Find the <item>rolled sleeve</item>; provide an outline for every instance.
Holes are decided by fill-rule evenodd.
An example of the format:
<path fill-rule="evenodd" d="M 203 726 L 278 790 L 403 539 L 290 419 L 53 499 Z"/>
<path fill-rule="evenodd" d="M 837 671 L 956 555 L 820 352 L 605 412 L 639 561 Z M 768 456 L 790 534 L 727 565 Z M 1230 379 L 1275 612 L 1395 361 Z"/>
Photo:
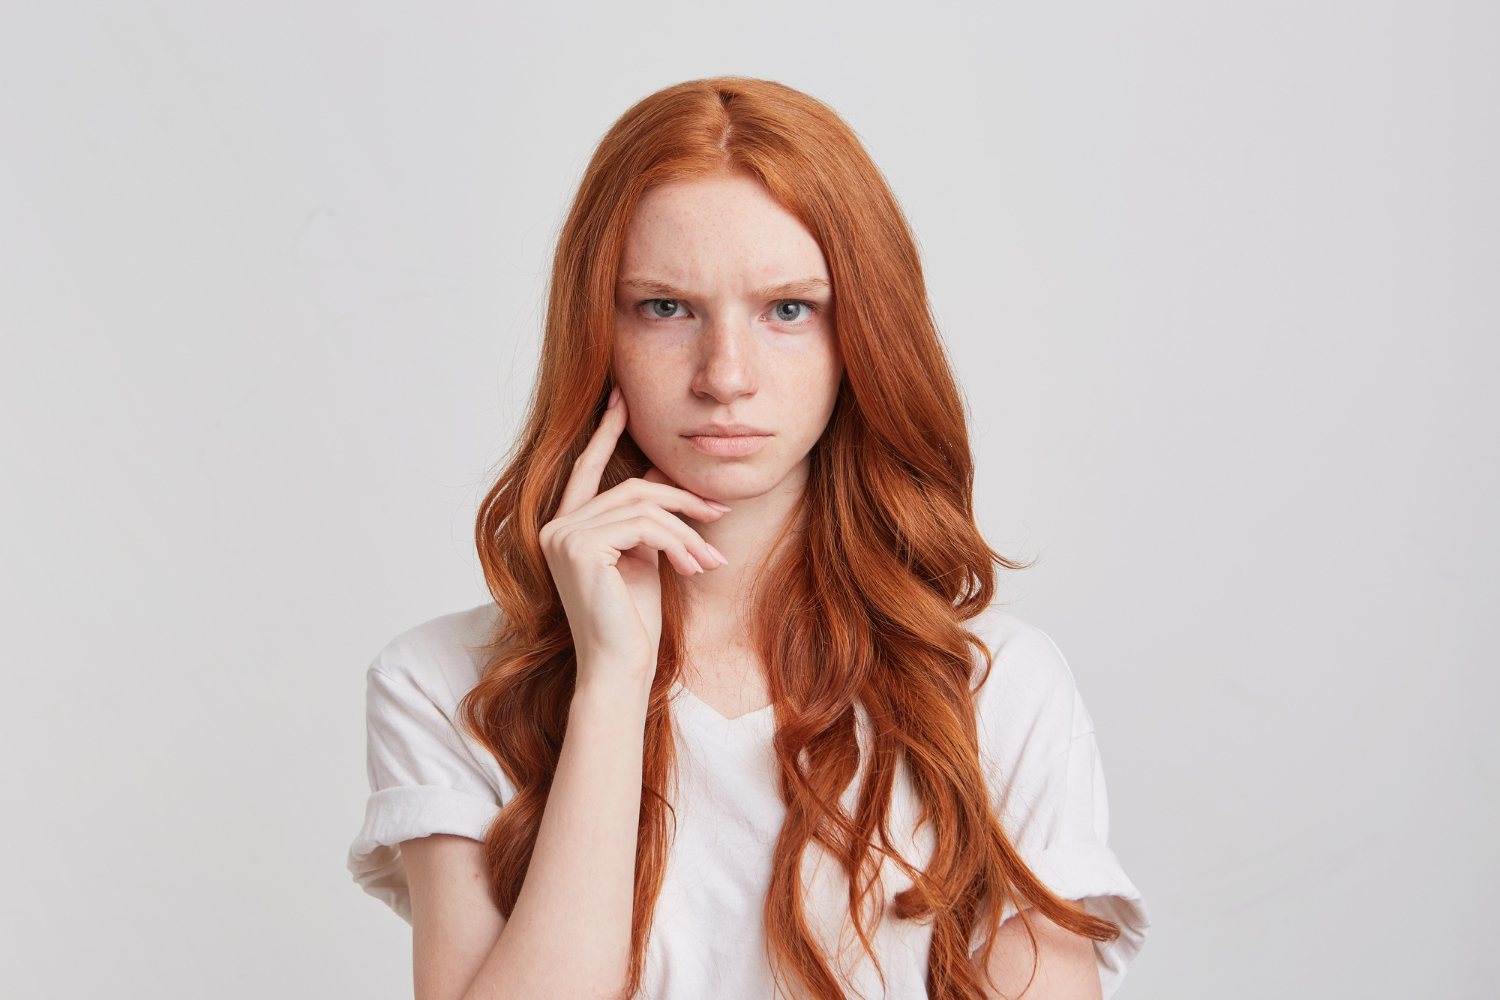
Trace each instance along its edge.
<path fill-rule="evenodd" d="M 983 758 L 994 801 L 1007 834 L 1034 874 L 1060 898 L 1077 901 L 1092 913 L 1115 922 L 1121 930 L 1115 941 L 1095 943 L 1103 995 L 1108 998 L 1119 986 L 1127 966 L 1142 947 L 1150 922 L 1141 895 L 1108 846 L 1108 800 L 1094 728 L 1064 657 L 1044 633 L 1005 615 L 992 631 L 993 666 L 975 698 Z"/>
<path fill-rule="evenodd" d="M 507 795 L 505 784 L 488 752 L 461 732 L 454 718 L 458 695 L 439 684 L 436 690 L 424 690 L 409 677 L 390 673 L 383 654 L 367 673 L 367 765 L 371 794 L 367 801 L 363 824 L 349 851 L 347 866 L 358 885 L 410 922 L 410 893 L 399 846 L 404 841 L 439 834 L 451 834 L 481 841 Z"/>

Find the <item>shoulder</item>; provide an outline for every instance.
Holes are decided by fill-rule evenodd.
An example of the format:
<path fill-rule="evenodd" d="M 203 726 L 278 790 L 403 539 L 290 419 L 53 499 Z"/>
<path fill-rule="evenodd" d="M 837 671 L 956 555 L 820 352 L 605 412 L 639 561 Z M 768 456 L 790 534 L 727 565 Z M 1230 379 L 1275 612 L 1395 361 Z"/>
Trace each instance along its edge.
<path fill-rule="evenodd" d="M 968 628 L 989 649 L 990 663 L 987 671 L 983 657 L 976 653 L 975 676 L 975 707 L 979 723 L 992 747 L 1018 752 L 1028 743 L 1033 751 L 1045 746 L 1061 748 L 1074 739 L 1092 732 L 1092 722 L 1084 706 L 1072 673 L 1060 649 L 1045 632 L 994 606 L 968 623 Z"/>
<path fill-rule="evenodd" d="M 992 699 L 998 696 L 1044 698 L 1076 693 L 1076 685 L 1071 671 L 1061 651 L 1047 633 L 996 607 L 992 607 L 968 623 L 968 628 L 989 650 L 991 662 L 987 673 L 982 657 L 976 661 L 975 681 L 979 697 Z"/>
<path fill-rule="evenodd" d="M 455 705 L 478 681 L 489 658 L 489 649 L 501 621 L 498 606 L 490 603 L 435 618 L 400 633 L 377 654 L 369 668 L 373 680 L 376 676 L 415 688 L 440 705 Z"/>

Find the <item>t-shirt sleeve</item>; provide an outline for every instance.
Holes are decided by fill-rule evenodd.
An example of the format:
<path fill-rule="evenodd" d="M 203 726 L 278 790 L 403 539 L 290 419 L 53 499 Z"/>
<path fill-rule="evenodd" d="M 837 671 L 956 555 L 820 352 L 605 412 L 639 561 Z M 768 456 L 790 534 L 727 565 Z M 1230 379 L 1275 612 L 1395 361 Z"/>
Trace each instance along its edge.
<path fill-rule="evenodd" d="M 1116 922 L 1121 932 L 1115 941 L 1095 944 L 1104 996 L 1109 997 L 1118 987 L 1128 964 L 1142 946 L 1150 922 L 1140 894 L 1108 846 L 1108 807 L 1103 773 L 1094 728 L 1066 662 L 1052 641 L 1042 632 L 1006 616 L 992 634 L 993 667 L 975 697 L 983 759 L 994 800 L 1007 834 L 1032 871 L 1060 898 L 1079 901 L 1091 912 Z"/>
<path fill-rule="evenodd" d="M 507 796 L 508 786 L 488 753 L 460 731 L 454 716 L 458 696 L 436 676 L 425 689 L 405 671 L 390 672 L 379 658 L 367 673 L 367 766 L 370 790 L 362 827 L 349 852 L 348 868 L 365 891 L 387 903 L 410 923 L 410 892 L 398 844 L 404 841 L 441 833 L 483 841 L 489 826 Z"/>

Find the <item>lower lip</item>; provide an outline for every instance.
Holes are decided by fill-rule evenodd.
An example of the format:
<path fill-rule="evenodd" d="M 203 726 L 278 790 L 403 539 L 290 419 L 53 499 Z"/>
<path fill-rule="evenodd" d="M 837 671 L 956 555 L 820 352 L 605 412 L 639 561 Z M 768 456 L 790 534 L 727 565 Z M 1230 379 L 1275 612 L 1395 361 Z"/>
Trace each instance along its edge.
<path fill-rule="evenodd" d="M 699 453 L 716 457 L 744 457 L 755 453 L 762 449 L 770 440 L 771 435 L 713 436 L 703 435 L 687 436 L 687 439 Z"/>

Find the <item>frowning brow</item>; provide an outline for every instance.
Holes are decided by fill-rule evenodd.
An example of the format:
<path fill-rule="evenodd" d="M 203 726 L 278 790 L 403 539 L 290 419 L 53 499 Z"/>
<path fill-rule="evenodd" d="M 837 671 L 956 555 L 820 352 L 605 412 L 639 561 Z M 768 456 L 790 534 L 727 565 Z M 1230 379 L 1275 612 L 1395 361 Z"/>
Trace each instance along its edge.
<path fill-rule="evenodd" d="M 819 277 L 811 277 L 764 286 L 755 290 L 751 296 L 756 299 L 792 298 L 827 290 L 830 286 L 829 280 Z M 620 280 L 622 285 L 639 293 L 659 298 L 692 300 L 695 296 L 688 292 L 662 280 L 642 277 L 627 277 Z"/>
<path fill-rule="evenodd" d="M 831 286 L 827 279 L 819 277 L 811 277 L 798 280 L 765 286 L 756 290 L 753 297 L 760 299 L 791 298 L 826 291 Z"/>
<path fill-rule="evenodd" d="M 620 284 L 637 292 L 655 297 L 674 299 L 686 299 L 691 297 L 688 293 L 666 282 L 657 279 L 645 278 L 621 278 Z"/>

